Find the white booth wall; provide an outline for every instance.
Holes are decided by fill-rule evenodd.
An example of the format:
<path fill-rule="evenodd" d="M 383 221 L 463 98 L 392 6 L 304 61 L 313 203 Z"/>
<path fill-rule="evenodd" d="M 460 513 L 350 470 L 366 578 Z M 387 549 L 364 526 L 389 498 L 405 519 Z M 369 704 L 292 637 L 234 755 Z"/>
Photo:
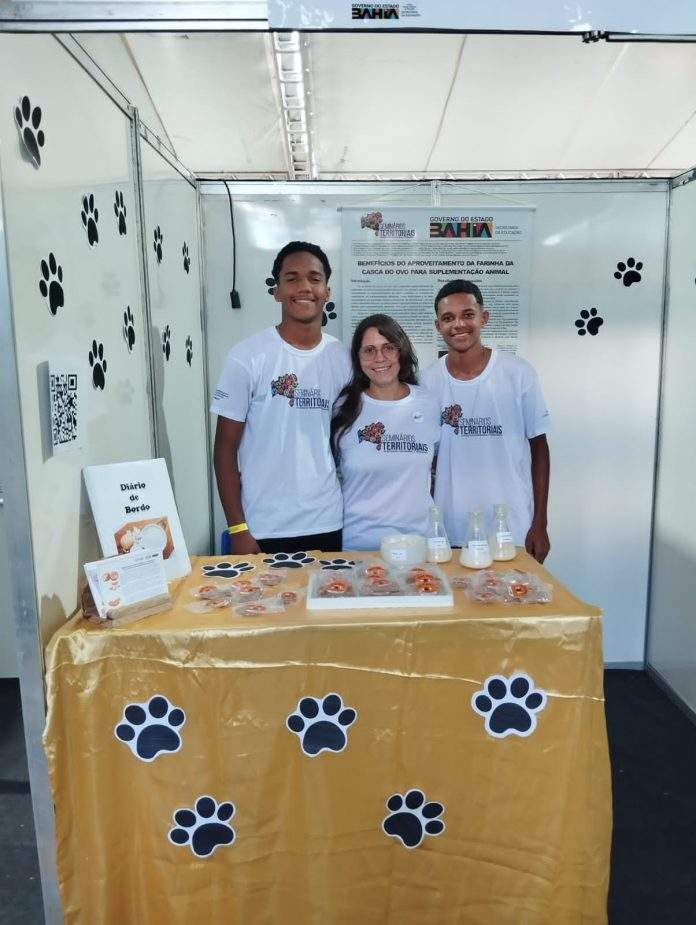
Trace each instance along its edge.
<path fill-rule="evenodd" d="M 0 171 L 8 265 L 34 559 L 20 566 L 34 571 L 40 640 L 43 645 L 78 605 L 83 563 L 102 556 L 81 474 L 84 466 L 150 458 L 155 454 L 155 417 L 161 450 L 165 448 L 190 553 L 207 553 L 210 547 L 207 424 L 203 355 L 197 190 L 145 141 L 140 139 L 148 274 L 142 260 L 131 120 L 51 35 L 0 35 Z M 52 454 L 48 397 L 48 362 L 66 359 L 82 376 L 81 445 Z M 23 96 L 41 108 L 40 128 L 45 134 L 38 170 L 24 155 L 13 113 Z M 50 253 L 61 268 L 63 303 L 52 310 L 39 288 L 42 260 L 48 263 Z M 98 238 L 90 243 L 82 217 L 84 196 L 93 196 Z M 165 259 L 157 265 L 153 244 L 154 226 L 164 228 Z M 174 337 L 170 363 L 164 362 L 160 333 L 167 323 Z M 151 364 L 144 281 L 148 279 L 154 342 Z M 5 505 L 0 513 L 9 542 L 13 528 Z M 98 361 L 104 359 L 102 388 L 93 375 Z M 183 268 L 183 241 L 189 247 L 189 273 Z M 186 361 L 186 337 L 192 340 L 192 364 Z M 130 345 L 126 334 L 130 325 L 136 338 Z M 155 381 L 154 416 L 150 381 Z"/>
<path fill-rule="evenodd" d="M 331 288 L 338 315 L 324 330 L 341 337 L 341 206 L 437 205 L 448 208 L 518 204 L 535 206 L 528 359 L 536 366 L 551 414 L 551 480 L 548 524 L 552 547 L 547 567 L 578 595 L 604 609 L 605 658 L 609 664 L 638 667 L 644 662 L 668 200 L 668 184 L 663 181 L 570 181 L 478 184 L 441 183 L 437 189 L 438 203 L 433 203 L 431 184 L 361 183 L 321 184 L 231 183 L 237 246 L 236 282 L 243 308 L 231 309 L 233 251 L 228 197 L 223 183 L 202 183 L 205 251 L 205 277 L 210 387 L 213 391 L 228 349 L 244 337 L 278 321 L 280 308 L 268 293 L 266 283 L 276 251 L 291 239 L 318 242 L 326 251 L 332 266 Z M 596 336 L 578 337 L 575 322 L 581 310 L 596 307 L 604 322 Z M 618 263 L 631 256 L 643 263 L 640 282 L 627 287 L 614 276 Z M 216 499 L 215 516 L 216 534 L 224 527 L 223 513 Z"/>
<path fill-rule="evenodd" d="M 693 523 L 696 500 L 696 418 L 692 399 L 696 392 L 696 291 L 696 182 L 692 181 L 673 189 L 671 202 L 668 289 L 663 354 L 660 429 L 655 500 L 652 570 L 650 592 L 650 617 L 647 656 L 648 664 L 690 710 L 696 713 L 696 536 Z"/>
<path fill-rule="evenodd" d="M 0 134 L 5 225 L 31 516 L 35 579 L 43 643 L 77 606 L 81 564 L 101 555 L 81 475 L 83 466 L 152 456 L 152 444 L 147 385 L 148 368 L 142 335 L 144 329 L 137 235 L 134 227 L 135 199 L 131 160 L 130 122 L 50 36 L 0 36 Z M 59 357 L 73 363 L 82 379 L 83 446 L 51 456 L 47 363 Z M 23 158 L 13 109 L 25 94 L 42 112 L 41 127 L 45 133 L 39 170 Z M 52 314 L 39 289 L 42 262 L 52 253 L 62 270 L 63 305 Z M 98 242 L 90 245 L 81 215 L 83 195 L 94 196 Z M 106 363 L 103 389 L 94 387 L 88 358 L 95 340 Z M 134 351 L 129 351 L 123 335 L 123 314 L 130 306 L 137 337 Z M 120 235 L 114 208 L 116 192 L 123 193 L 128 233 Z"/>

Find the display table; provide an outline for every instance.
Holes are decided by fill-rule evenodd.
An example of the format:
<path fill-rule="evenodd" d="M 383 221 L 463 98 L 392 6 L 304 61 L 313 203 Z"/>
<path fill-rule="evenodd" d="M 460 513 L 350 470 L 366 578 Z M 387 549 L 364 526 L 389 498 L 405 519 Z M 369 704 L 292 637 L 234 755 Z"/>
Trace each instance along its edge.
<path fill-rule="evenodd" d="M 192 574 L 174 590 L 174 610 L 108 631 L 75 617 L 53 637 L 47 653 L 48 716 L 45 740 L 56 811 L 59 880 L 66 923 L 144 925 L 152 923 L 346 923 L 508 924 L 605 922 L 611 830 L 611 790 L 604 712 L 601 613 L 554 582 L 554 603 L 539 606 L 471 604 L 458 589 L 452 610 L 308 612 L 302 602 L 282 613 L 244 619 L 227 610 L 197 615 L 185 609 L 209 559 L 194 560 Z M 554 579 L 522 551 L 512 565 Z M 307 568 L 297 568 L 280 588 L 306 584 Z M 465 572 L 452 562 L 443 568 L 451 575 Z M 258 571 L 263 557 L 245 557 Z"/>

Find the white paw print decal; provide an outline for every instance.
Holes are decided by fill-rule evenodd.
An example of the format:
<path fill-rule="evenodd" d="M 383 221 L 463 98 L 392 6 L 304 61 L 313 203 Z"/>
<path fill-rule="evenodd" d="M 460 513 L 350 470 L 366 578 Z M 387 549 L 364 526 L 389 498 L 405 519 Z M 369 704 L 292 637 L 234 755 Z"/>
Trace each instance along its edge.
<path fill-rule="evenodd" d="M 302 750 L 308 756 L 313 757 L 324 751 L 342 752 L 347 746 L 347 729 L 357 719 L 357 712 L 352 708 L 343 708 L 343 700 L 337 693 L 329 693 L 321 700 L 310 696 L 300 699 L 295 712 L 287 717 L 286 726 L 300 738 Z"/>
<path fill-rule="evenodd" d="M 181 737 L 178 731 L 186 721 L 185 713 L 181 708 L 173 706 L 164 695 L 156 694 L 146 702 L 129 704 L 125 707 L 122 720 L 115 726 L 114 733 L 116 738 L 127 745 L 135 757 L 150 763 L 160 754 L 178 752 L 181 747 Z"/>
<path fill-rule="evenodd" d="M 276 553 L 268 557 L 264 558 L 263 562 L 271 568 L 301 568 L 309 565 L 317 561 L 304 551 L 291 554 L 283 552 Z"/>
<path fill-rule="evenodd" d="M 217 847 L 232 844 L 235 838 L 235 833 L 231 826 L 227 824 L 235 812 L 234 804 L 228 801 L 219 803 L 212 797 L 205 795 L 198 798 L 193 808 L 182 808 L 175 811 L 173 817 L 176 826 L 169 831 L 168 836 L 171 843 L 178 846 L 189 845 L 194 856 L 203 858 L 211 855 Z"/>
<path fill-rule="evenodd" d="M 336 558 L 327 560 L 321 559 L 318 560 L 322 570 L 348 570 L 354 568 L 357 563 L 353 560 L 338 557 L 340 558 Z"/>
<path fill-rule="evenodd" d="M 383 831 L 388 835 L 399 839 L 404 846 L 411 849 L 419 847 L 426 835 L 436 836 L 444 831 L 445 825 L 439 818 L 444 811 L 444 806 L 437 802 L 426 802 L 424 793 L 418 789 L 412 789 L 404 795 L 398 793 L 391 796 L 385 803 L 390 814 L 382 821 Z"/>
<path fill-rule="evenodd" d="M 247 562 L 238 562 L 233 564 L 229 562 L 217 562 L 219 563 L 204 565 L 201 567 L 202 573 L 207 577 L 212 577 L 235 578 L 247 571 L 253 570 L 255 566 Z"/>
<path fill-rule="evenodd" d="M 546 706 L 546 693 L 534 689 L 534 683 L 531 677 L 519 672 L 508 679 L 503 676 L 491 676 L 484 683 L 483 688 L 472 695 L 471 704 L 474 711 L 485 718 L 485 730 L 492 737 L 503 738 L 509 735 L 528 736 L 534 732 L 537 724 L 536 714 Z"/>

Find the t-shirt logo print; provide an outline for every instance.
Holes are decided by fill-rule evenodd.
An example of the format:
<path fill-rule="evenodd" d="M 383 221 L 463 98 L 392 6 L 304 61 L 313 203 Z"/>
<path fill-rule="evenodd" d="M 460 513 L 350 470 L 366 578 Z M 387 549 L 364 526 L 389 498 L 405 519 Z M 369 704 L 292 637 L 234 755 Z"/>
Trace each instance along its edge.
<path fill-rule="evenodd" d="M 459 434 L 462 412 L 462 408 L 458 403 L 444 408 L 441 413 L 441 426 L 447 424 L 453 428 L 455 435 Z"/>
<path fill-rule="evenodd" d="M 288 397 L 290 406 L 294 406 L 295 398 L 295 391 L 298 386 L 298 377 L 293 373 L 286 373 L 271 381 L 271 388 L 272 396 L 279 395 Z"/>
<path fill-rule="evenodd" d="M 365 442 L 372 443 L 376 445 L 377 450 L 381 450 L 382 446 L 382 441 L 385 431 L 385 425 L 378 421 L 367 425 L 358 431 L 358 443 Z"/>

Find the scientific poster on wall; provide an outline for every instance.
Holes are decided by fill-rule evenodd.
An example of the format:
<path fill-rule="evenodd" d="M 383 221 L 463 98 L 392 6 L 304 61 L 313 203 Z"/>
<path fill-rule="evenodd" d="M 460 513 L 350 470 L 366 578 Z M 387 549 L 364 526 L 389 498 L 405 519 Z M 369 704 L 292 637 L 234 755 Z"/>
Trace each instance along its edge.
<path fill-rule="evenodd" d="M 480 288 L 490 319 L 484 331 L 483 342 L 504 351 L 524 354 L 528 335 L 532 232 L 534 211 L 532 207 L 493 207 L 488 206 L 460 209 L 441 207 L 379 208 L 343 208 L 342 218 L 343 339 L 348 344 L 356 324 L 370 313 L 383 312 L 393 317 L 401 324 L 413 343 L 423 370 L 445 347 L 434 327 L 434 296 L 445 282 L 458 278 L 473 281 Z"/>

